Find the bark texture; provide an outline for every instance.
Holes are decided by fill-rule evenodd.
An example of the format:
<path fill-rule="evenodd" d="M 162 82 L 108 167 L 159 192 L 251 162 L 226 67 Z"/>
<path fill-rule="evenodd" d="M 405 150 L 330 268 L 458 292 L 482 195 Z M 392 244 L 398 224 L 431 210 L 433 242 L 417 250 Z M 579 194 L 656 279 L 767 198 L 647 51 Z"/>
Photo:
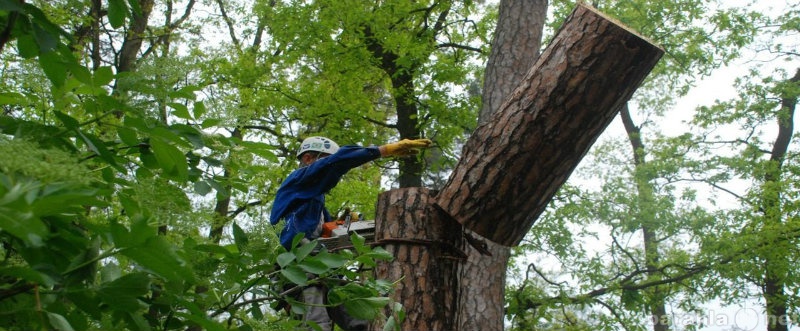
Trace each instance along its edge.
<path fill-rule="evenodd" d="M 607 18 L 586 4 L 579 4 L 567 19 L 551 43 L 508 100 L 488 122 L 478 127 L 464 147 L 461 160 L 436 200 L 436 204 L 467 228 L 497 243 L 508 246 L 517 245 L 547 205 L 558 188 L 563 184 L 591 146 L 663 55 L 663 50 L 629 30 Z"/>
<path fill-rule="evenodd" d="M 527 70 L 532 67 L 540 53 L 543 31 L 548 5 L 548 0 L 502 0 L 499 5 L 499 14 L 485 71 L 482 98 L 483 102 L 479 116 L 479 123 L 486 123 L 524 78 Z M 468 231 L 470 235 L 484 242 L 489 253 L 481 252 L 468 244 L 466 250 L 468 258 L 461 266 L 461 296 L 456 330 L 502 331 L 504 327 L 505 281 L 510 249 L 481 237 L 476 233 Z"/>
<path fill-rule="evenodd" d="M 392 299 L 403 304 L 407 316 L 401 325 L 401 330 L 456 330 L 455 323 L 460 285 L 457 272 L 459 262 L 465 258 L 462 245 L 463 235 L 462 226 L 454 221 L 443 217 L 440 211 L 434 207 L 430 191 L 423 188 L 404 188 L 385 192 L 379 196 L 376 214 L 376 244 L 381 245 L 396 258 L 392 262 L 378 264 L 375 275 L 381 279 L 386 279 L 398 282 L 392 295 Z M 373 331 L 382 329 L 381 325 L 373 325 Z"/>
<path fill-rule="evenodd" d="M 139 0 L 139 6 L 141 10 L 140 14 L 136 14 L 132 15 L 129 27 L 117 58 L 117 72 L 128 72 L 134 70 L 138 55 L 145 37 L 145 31 L 147 27 L 150 15 L 154 6 L 154 0 Z"/>
<path fill-rule="evenodd" d="M 486 65 L 482 95 L 482 105 L 479 117 L 479 123 L 487 122 L 519 84 L 524 77 L 527 70 L 533 66 L 539 55 L 548 5 L 548 0 L 502 0 L 499 5 L 498 22 L 493 37 L 491 51 Z"/>

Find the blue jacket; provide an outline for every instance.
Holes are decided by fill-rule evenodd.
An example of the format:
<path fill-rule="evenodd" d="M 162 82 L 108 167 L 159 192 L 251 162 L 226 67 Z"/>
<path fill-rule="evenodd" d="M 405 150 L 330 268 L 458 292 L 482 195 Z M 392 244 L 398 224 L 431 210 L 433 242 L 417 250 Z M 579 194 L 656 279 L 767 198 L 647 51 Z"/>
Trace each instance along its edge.
<path fill-rule="evenodd" d="M 331 218 L 325 207 L 325 194 L 335 187 L 344 175 L 351 169 L 380 157 L 379 147 L 343 146 L 334 154 L 316 161 L 309 165 L 293 171 L 283 182 L 277 192 L 270 215 L 270 222 L 274 225 L 284 218 L 286 222 L 280 236 L 280 242 L 286 249 L 290 251 L 293 238 L 299 233 L 304 233 L 306 238 L 310 240 L 316 239 L 313 234 L 319 225 L 321 216 L 327 223 Z"/>

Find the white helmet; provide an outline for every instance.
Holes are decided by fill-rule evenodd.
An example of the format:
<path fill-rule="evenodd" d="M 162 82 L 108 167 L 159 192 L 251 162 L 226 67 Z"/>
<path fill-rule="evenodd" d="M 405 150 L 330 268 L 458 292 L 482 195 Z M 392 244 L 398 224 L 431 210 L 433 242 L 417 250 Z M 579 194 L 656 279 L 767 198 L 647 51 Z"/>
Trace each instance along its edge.
<path fill-rule="evenodd" d="M 315 136 L 304 139 L 296 155 L 297 158 L 299 159 L 303 153 L 311 151 L 329 154 L 333 154 L 337 152 L 339 148 L 338 144 L 326 137 Z"/>

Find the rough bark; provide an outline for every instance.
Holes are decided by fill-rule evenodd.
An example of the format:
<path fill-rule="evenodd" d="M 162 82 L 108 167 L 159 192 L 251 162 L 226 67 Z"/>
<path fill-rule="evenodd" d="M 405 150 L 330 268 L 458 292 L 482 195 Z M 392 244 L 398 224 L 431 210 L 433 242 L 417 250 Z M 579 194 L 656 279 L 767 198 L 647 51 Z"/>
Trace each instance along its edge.
<path fill-rule="evenodd" d="M 498 20 L 492 42 L 491 51 L 486 65 L 482 95 L 482 105 L 479 117 L 479 123 L 486 123 L 493 114 L 498 111 L 502 105 L 524 77 L 528 69 L 532 67 L 539 56 L 548 5 L 548 0 L 502 0 L 499 6 Z"/>
<path fill-rule="evenodd" d="M 407 188 L 388 191 L 379 196 L 376 214 L 376 232 L 375 243 L 382 246 L 396 258 L 392 262 L 378 264 L 375 275 L 381 279 L 397 281 L 396 289 L 392 294 L 392 299 L 403 304 L 407 316 L 401 325 L 401 330 L 456 330 L 455 324 L 460 286 L 457 271 L 459 262 L 465 258 L 462 247 L 463 233 L 461 225 L 454 221 L 443 217 L 440 211 L 434 207 L 430 190 L 422 188 Z M 373 330 L 381 330 L 382 326 L 373 324 Z"/>
<path fill-rule="evenodd" d="M 436 203 L 451 216 L 467 228 L 498 243 L 509 246 L 517 245 L 552 198 L 555 192 L 565 181 L 594 142 L 641 83 L 663 54 L 663 50 L 638 35 L 607 18 L 586 4 L 579 4 L 563 25 L 551 43 L 509 99 L 488 122 L 478 127 L 464 147 L 461 160 L 445 186 L 437 197 Z"/>
<path fill-rule="evenodd" d="M 540 53 L 541 43 L 548 4 L 547 0 L 505 0 L 500 2 L 498 21 L 493 37 L 491 50 L 487 62 L 482 93 L 482 106 L 479 116 L 479 123 L 485 123 L 496 112 L 525 76 L 526 70 L 534 64 Z M 502 331 L 504 327 L 504 312 L 506 271 L 510 254 L 509 248 L 484 239 L 474 232 L 468 231 L 469 235 L 485 242 L 489 255 L 470 246 L 466 250 L 468 257 L 461 266 L 461 294 L 457 325 L 457 330 L 472 330 L 479 326 L 481 331 Z"/>
<path fill-rule="evenodd" d="M 502 331 L 504 327 L 505 305 L 505 290 L 506 270 L 510 254 L 509 248 L 484 239 L 489 254 L 484 254 L 471 246 L 467 245 L 466 252 L 468 257 L 462 264 L 460 274 L 460 282 L 461 290 L 457 326 L 454 330 Z"/>
<path fill-rule="evenodd" d="M 144 33 L 148 23 L 154 4 L 154 0 L 140 0 L 139 5 L 141 9 L 141 13 L 132 15 L 131 22 L 119 53 L 116 68 L 118 73 L 133 71 L 137 60 L 140 49 L 144 40 Z"/>

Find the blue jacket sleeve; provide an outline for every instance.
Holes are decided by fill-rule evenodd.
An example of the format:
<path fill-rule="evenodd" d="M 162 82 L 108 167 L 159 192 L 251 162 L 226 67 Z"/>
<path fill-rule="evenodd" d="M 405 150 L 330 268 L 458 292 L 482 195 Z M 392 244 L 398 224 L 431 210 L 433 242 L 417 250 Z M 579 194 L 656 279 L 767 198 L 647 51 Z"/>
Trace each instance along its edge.
<path fill-rule="evenodd" d="M 286 178 L 279 189 L 274 200 L 270 216 L 270 222 L 274 224 L 300 205 L 309 200 L 326 193 L 336 186 L 341 179 L 349 170 L 380 157 L 379 147 L 342 146 L 337 153 L 317 161 L 306 167 L 297 169 Z"/>

